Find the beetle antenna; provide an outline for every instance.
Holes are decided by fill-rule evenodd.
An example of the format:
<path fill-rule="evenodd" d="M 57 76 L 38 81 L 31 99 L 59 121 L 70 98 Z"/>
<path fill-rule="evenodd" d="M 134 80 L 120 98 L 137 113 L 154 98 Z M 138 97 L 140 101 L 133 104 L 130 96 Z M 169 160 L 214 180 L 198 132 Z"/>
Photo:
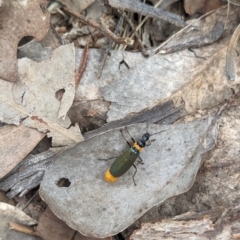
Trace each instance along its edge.
<path fill-rule="evenodd" d="M 163 132 L 167 131 L 169 129 L 165 129 L 163 130 L 153 134 L 151 134 L 151 136 L 156 135 Z"/>
<path fill-rule="evenodd" d="M 131 147 L 131 145 L 127 139 L 125 137 L 121 129 L 120 131 L 123 137 L 129 146 Z M 132 139 L 133 142 L 136 142 L 134 140 L 129 133 L 126 127 L 125 128 Z"/>
<path fill-rule="evenodd" d="M 126 131 L 130 137 L 133 143 L 137 141 L 131 136 L 131 135 L 127 127 L 125 127 Z M 125 137 L 124 137 L 126 141 L 127 141 Z M 130 146 L 132 145 L 130 144 L 129 144 Z M 122 134 L 123 136 L 123 133 Z M 128 143 L 129 143 L 129 142 L 128 141 Z"/>

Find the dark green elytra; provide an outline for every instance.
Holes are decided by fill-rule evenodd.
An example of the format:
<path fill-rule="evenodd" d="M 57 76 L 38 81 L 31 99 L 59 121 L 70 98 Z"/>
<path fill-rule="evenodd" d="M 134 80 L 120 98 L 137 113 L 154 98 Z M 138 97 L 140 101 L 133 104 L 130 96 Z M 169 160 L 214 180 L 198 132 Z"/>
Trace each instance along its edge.
<path fill-rule="evenodd" d="M 114 161 L 111 166 L 109 170 L 110 173 L 115 177 L 119 177 L 129 170 L 132 166 L 136 160 L 139 155 L 139 151 L 133 147 L 132 147 L 127 150 Z"/>

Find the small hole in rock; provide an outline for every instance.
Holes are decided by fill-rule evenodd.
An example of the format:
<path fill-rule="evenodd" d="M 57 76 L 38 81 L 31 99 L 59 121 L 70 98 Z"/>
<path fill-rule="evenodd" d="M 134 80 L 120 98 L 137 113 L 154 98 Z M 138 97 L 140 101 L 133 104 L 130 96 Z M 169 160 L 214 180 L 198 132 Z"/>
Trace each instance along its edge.
<path fill-rule="evenodd" d="M 57 183 L 57 186 L 60 187 L 69 187 L 71 183 L 68 178 L 60 178 Z"/>
<path fill-rule="evenodd" d="M 59 101 L 61 101 L 62 98 L 64 93 L 65 93 L 65 89 L 62 89 L 58 90 L 55 94 L 56 99 Z"/>

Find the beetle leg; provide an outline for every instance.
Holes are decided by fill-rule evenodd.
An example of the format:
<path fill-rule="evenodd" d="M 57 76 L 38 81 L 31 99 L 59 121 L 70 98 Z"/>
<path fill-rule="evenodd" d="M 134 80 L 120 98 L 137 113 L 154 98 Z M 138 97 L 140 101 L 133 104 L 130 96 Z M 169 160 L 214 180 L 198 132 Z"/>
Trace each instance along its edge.
<path fill-rule="evenodd" d="M 118 156 L 114 157 L 113 157 L 106 159 L 100 159 L 100 158 L 96 160 L 103 161 L 108 161 L 114 159 L 116 159 Z"/>
<path fill-rule="evenodd" d="M 120 131 L 123 137 L 129 146 L 131 147 L 132 145 L 128 142 L 123 133 L 121 129 Z M 131 138 L 134 143 L 135 141 L 131 136 L 128 131 L 128 129 L 127 131 Z M 126 129 L 128 128 L 124 128 Z"/>
<path fill-rule="evenodd" d="M 144 163 L 143 159 L 139 156 L 138 157 L 139 161 L 137 161 L 141 164 L 145 164 Z"/>
<path fill-rule="evenodd" d="M 150 141 L 149 139 L 146 145 L 146 146 L 150 146 L 152 142 L 156 141 L 156 139 L 151 139 Z"/>
<path fill-rule="evenodd" d="M 132 177 L 135 187 L 136 185 L 136 183 L 134 177 L 137 172 L 137 168 L 134 163 L 133 166 L 135 169 L 135 171 Z"/>

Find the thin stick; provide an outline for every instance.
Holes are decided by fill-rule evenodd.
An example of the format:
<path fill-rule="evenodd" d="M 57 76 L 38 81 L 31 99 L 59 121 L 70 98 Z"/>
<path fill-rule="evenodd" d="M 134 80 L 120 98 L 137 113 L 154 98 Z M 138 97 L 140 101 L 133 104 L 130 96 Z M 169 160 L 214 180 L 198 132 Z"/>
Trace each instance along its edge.
<path fill-rule="evenodd" d="M 8 223 L 9 225 L 9 229 L 17 231 L 23 233 L 33 236 L 39 236 L 37 232 L 31 227 L 30 227 L 20 224 L 14 222 L 10 222 Z"/>
<path fill-rule="evenodd" d="M 139 35 L 138 32 L 137 32 L 135 27 L 133 23 L 132 22 L 122 10 L 121 13 L 128 23 L 132 29 L 133 33 L 134 33 L 141 48 L 142 52 L 145 56 L 149 56 L 149 55 L 143 44 Z"/>
<path fill-rule="evenodd" d="M 86 45 L 82 54 L 82 58 L 80 62 L 78 70 L 76 74 L 75 81 L 75 87 L 77 90 L 77 88 L 79 84 L 83 74 L 86 68 L 87 63 L 88 59 L 89 51 L 89 41 Z"/>
<path fill-rule="evenodd" d="M 109 38 L 113 41 L 117 43 L 124 44 L 129 45 L 127 46 L 132 46 L 134 42 L 132 39 L 128 38 L 120 38 L 118 37 L 109 30 L 110 29 L 105 28 L 96 22 L 90 19 L 87 19 L 82 15 L 71 10 L 66 7 L 63 7 L 64 10 L 69 13 L 80 19 L 80 21 L 81 21 L 87 25 L 91 25 L 90 26 L 104 34 L 105 36 Z"/>
<path fill-rule="evenodd" d="M 36 192 L 29 200 L 24 206 L 21 210 L 24 210 L 28 205 L 35 197 L 39 192 L 39 190 L 36 191 Z"/>
<path fill-rule="evenodd" d="M 230 0 L 228 0 L 228 3 L 230 3 L 236 6 L 240 6 L 240 4 L 235 3 Z"/>
<path fill-rule="evenodd" d="M 148 18 L 149 20 L 149 16 L 146 16 L 140 23 L 136 28 L 136 31 L 138 31 L 147 20 Z M 163 0 L 161 0 L 157 3 L 156 4 L 155 6 L 154 4 L 154 8 L 156 8 L 161 4 Z M 130 35 L 131 39 L 133 37 L 135 33 L 133 32 L 131 36 Z"/>
<path fill-rule="evenodd" d="M 135 31 L 137 32 L 142 26 L 150 17 L 149 16 L 145 16 L 145 18 L 140 22 L 138 26 L 137 26 Z M 163 1 L 164 0 L 159 0 L 159 2 L 157 2 L 154 6 L 154 8 L 157 8 Z M 130 38 L 132 39 L 135 34 L 135 32 L 133 32 L 132 34 L 131 32 Z M 124 46 L 124 51 L 126 48 L 126 46 Z"/>

